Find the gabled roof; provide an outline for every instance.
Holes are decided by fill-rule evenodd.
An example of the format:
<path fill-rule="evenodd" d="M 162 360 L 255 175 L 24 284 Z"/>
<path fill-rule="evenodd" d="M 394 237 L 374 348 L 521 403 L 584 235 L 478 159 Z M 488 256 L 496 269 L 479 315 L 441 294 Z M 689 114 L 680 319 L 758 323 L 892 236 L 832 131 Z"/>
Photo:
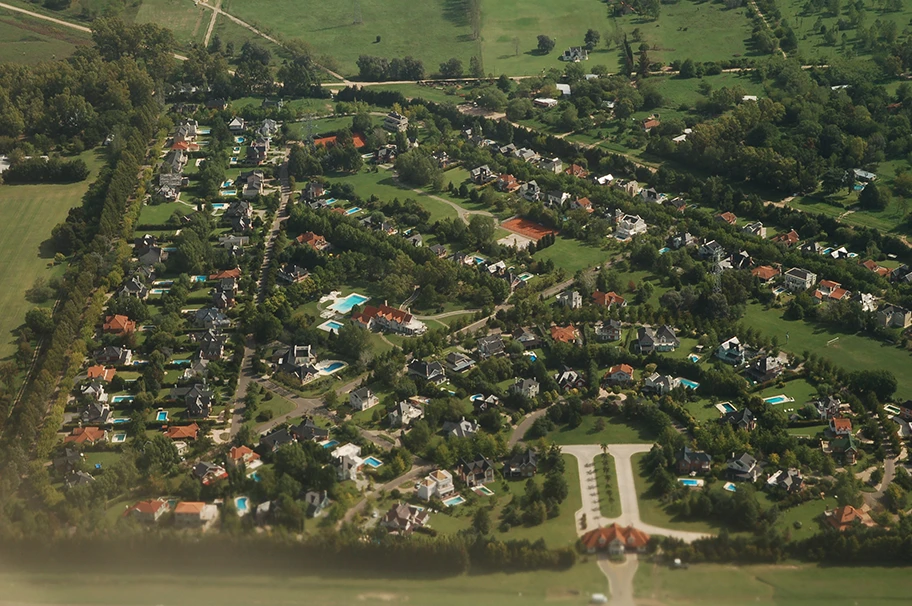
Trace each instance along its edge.
<path fill-rule="evenodd" d="M 552 339 L 559 342 L 570 343 L 575 341 L 579 335 L 578 330 L 572 325 L 565 326 L 567 327 L 557 326 L 551 327 L 550 331 Z"/>
<path fill-rule="evenodd" d="M 649 535 L 631 526 L 626 527 L 622 527 L 615 523 L 610 526 L 597 528 L 590 531 L 583 535 L 580 540 L 585 547 L 590 550 L 594 550 L 601 547 L 605 547 L 616 540 L 621 542 L 626 548 L 635 549 L 640 549 L 645 548 L 650 539 Z"/>

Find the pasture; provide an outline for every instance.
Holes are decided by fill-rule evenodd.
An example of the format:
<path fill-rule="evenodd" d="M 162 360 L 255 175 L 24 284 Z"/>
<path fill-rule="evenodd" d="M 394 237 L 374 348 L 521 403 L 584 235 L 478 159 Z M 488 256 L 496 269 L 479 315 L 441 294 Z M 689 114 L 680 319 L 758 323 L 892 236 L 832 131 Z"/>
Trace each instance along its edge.
<path fill-rule="evenodd" d="M 87 151 L 80 156 L 90 167 L 91 173 L 88 179 L 77 183 L 62 185 L 0 185 L 0 213 L 4 218 L 0 232 L 0 281 L 4 286 L 0 291 L 0 309 L 4 310 L 0 318 L 0 356 L 5 357 L 13 353 L 15 339 L 13 332 L 21 325 L 28 310 L 36 306 L 25 299 L 25 294 L 38 277 L 47 279 L 60 274 L 61 267 L 50 267 L 54 253 L 42 248 L 42 244 L 49 239 L 53 228 L 66 218 L 69 209 L 80 204 L 82 197 L 93 180 L 103 162 L 101 155 L 93 151 Z"/>
<path fill-rule="evenodd" d="M 90 40 L 87 34 L 13 12 L 0 9 L 0 55 L 4 62 L 30 64 L 46 60 L 63 59 L 70 56 L 79 46 L 89 44 Z"/>
<path fill-rule="evenodd" d="M 135 17 L 135 23 L 154 23 L 171 29 L 174 34 L 176 40 L 185 45 L 192 43 L 202 44 L 212 15 L 211 11 L 186 0 L 143 0 Z"/>

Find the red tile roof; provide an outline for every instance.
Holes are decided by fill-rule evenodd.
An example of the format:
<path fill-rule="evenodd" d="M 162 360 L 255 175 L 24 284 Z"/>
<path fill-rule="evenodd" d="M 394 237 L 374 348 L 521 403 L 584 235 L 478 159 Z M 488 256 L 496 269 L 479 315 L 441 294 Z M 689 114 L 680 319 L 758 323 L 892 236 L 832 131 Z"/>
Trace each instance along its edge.
<path fill-rule="evenodd" d="M 595 291 L 592 296 L 594 304 L 609 307 L 614 304 L 623 305 L 625 302 L 625 298 L 612 291 L 607 293 L 603 293 L 599 291 Z"/>
<path fill-rule="evenodd" d="M 655 119 L 650 119 L 652 120 L 645 120 L 643 123 L 643 128 L 648 130 L 654 128 L 658 127 L 661 124 L 659 120 Z"/>
<path fill-rule="evenodd" d="M 588 532 L 581 537 L 582 544 L 589 550 L 595 550 L 601 548 L 606 548 L 617 539 L 624 544 L 625 548 L 634 549 L 641 549 L 647 546 L 650 539 L 649 535 L 630 526 L 626 527 L 622 527 L 615 523 L 610 526 L 597 528 Z"/>
<path fill-rule="evenodd" d="M 106 434 L 105 430 L 97 427 L 78 427 L 73 429 L 70 435 L 65 437 L 64 442 L 69 443 L 83 444 L 84 443 L 93 443 L 104 439 Z"/>
<path fill-rule="evenodd" d="M 608 370 L 608 374 L 612 375 L 619 372 L 622 372 L 632 377 L 634 372 L 633 366 L 626 364 L 619 364 L 614 366 L 613 366 Z"/>
<path fill-rule="evenodd" d="M 113 368 L 107 368 L 102 365 L 95 365 L 87 368 L 87 379 L 94 379 L 99 378 L 105 381 L 110 381 L 115 375 L 117 371 Z"/>
<path fill-rule="evenodd" d="M 233 278 L 237 279 L 241 277 L 241 272 L 240 268 L 237 268 L 229 270 L 224 270 L 209 276 L 209 280 L 217 280 Z"/>
<path fill-rule="evenodd" d="M 581 178 L 585 178 L 589 173 L 584 167 L 575 164 L 571 164 L 564 172 L 569 175 L 574 176 Z"/>
<path fill-rule="evenodd" d="M 819 284 L 820 287 L 827 288 L 831 290 L 839 288 L 841 285 L 840 283 L 829 280 L 821 280 Z"/>
<path fill-rule="evenodd" d="M 228 454 L 228 458 L 233 461 L 250 460 L 255 460 L 260 458 L 260 456 L 247 446 L 243 445 L 238 447 L 232 447 Z"/>
<path fill-rule="evenodd" d="M 831 515 L 827 517 L 827 521 L 830 525 L 839 530 L 844 530 L 848 528 L 857 521 L 864 522 L 864 517 L 862 513 L 850 505 L 845 505 L 834 510 Z"/>
<path fill-rule="evenodd" d="M 794 230 L 790 230 L 790 232 L 777 235 L 773 238 L 774 242 L 782 243 L 790 246 L 798 243 L 800 239 L 798 233 Z"/>
<path fill-rule="evenodd" d="M 567 327 L 553 326 L 550 330 L 552 339 L 556 341 L 567 343 L 573 342 L 578 338 L 579 334 L 577 329 L 571 325 L 565 326 Z"/>
<path fill-rule="evenodd" d="M 135 511 L 147 514 L 153 514 L 157 512 L 167 505 L 167 502 L 163 500 L 149 500 L 138 502 L 127 511 Z"/>
<path fill-rule="evenodd" d="M 852 431 L 852 424 L 850 419 L 840 417 L 836 417 L 831 419 L 831 423 L 832 427 L 835 431 Z"/>
<path fill-rule="evenodd" d="M 353 314 L 352 318 L 362 323 L 366 324 L 372 319 L 379 316 L 390 321 L 394 321 L 403 324 L 408 324 L 413 319 L 411 314 L 395 308 L 390 307 L 384 304 L 377 307 L 369 305 L 365 306 L 361 313 Z"/>
<path fill-rule="evenodd" d="M 111 316 L 107 316 L 103 325 L 103 332 L 117 334 L 122 334 L 134 332 L 136 326 L 134 322 L 124 315 L 115 315 Z"/>
<path fill-rule="evenodd" d="M 206 504 L 203 502 L 179 502 L 174 509 L 174 513 L 178 515 L 182 514 L 191 515 L 199 515 L 202 511 Z"/>
<path fill-rule="evenodd" d="M 296 239 L 296 241 L 301 244 L 306 244 L 315 250 L 320 250 L 325 247 L 327 242 L 324 236 L 316 234 L 311 231 L 299 235 Z"/>
<path fill-rule="evenodd" d="M 171 439 L 196 439 L 200 428 L 196 423 L 184 426 L 175 426 L 167 427 L 164 432 L 166 436 Z"/>
<path fill-rule="evenodd" d="M 753 269 L 751 272 L 752 275 L 759 278 L 764 281 L 767 281 L 780 274 L 782 272 L 777 268 L 772 267 L 763 265 Z"/>
<path fill-rule="evenodd" d="M 717 215 L 717 219 L 721 220 L 731 225 L 733 225 L 737 222 L 737 216 L 730 212 L 725 212 Z"/>

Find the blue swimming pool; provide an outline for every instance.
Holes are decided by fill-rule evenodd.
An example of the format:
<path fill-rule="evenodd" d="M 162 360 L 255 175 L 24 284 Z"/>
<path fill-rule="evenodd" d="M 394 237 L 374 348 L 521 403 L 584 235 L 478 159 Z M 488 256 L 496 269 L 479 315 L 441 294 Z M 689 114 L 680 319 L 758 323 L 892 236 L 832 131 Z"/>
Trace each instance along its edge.
<path fill-rule="evenodd" d="M 526 282 L 534 277 L 533 274 L 527 272 L 518 276 L 519 280 Z"/>
<path fill-rule="evenodd" d="M 212 206 L 214 209 L 219 210 L 227 208 L 229 205 L 226 203 L 213 203 Z"/>
<path fill-rule="evenodd" d="M 235 142 L 240 144 L 243 143 L 244 143 L 245 139 L 243 136 L 236 136 L 234 139 Z"/>
<path fill-rule="evenodd" d="M 319 369 L 325 372 L 331 373 L 336 371 L 344 367 L 346 363 L 340 362 L 334 362 L 323 368 Z"/>
<path fill-rule="evenodd" d="M 719 405 L 728 413 L 729 412 L 736 412 L 737 410 L 735 406 L 728 402 L 726 402 Z"/>
<path fill-rule="evenodd" d="M 229 160 L 230 164 L 237 164 L 238 160 L 238 158 L 236 157 L 231 157 Z"/>
<path fill-rule="evenodd" d="M 474 259 L 475 264 L 482 264 L 486 262 L 486 259 L 483 258 L 479 256 L 475 256 Z"/>
<path fill-rule="evenodd" d="M 195 276 L 191 276 L 191 282 L 197 283 L 201 283 L 206 282 L 208 276 L 204 275 L 193 275 Z"/>
<path fill-rule="evenodd" d="M 170 291 L 170 288 L 154 288 L 149 290 L 150 294 L 157 295 L 162 295 Z"/>
<path fill-rule="evenodd" d="M 666 247 L 664 247 L 658 250 L 659 254 L 664 254 L 670 251 L 670 248 Z"/>
<path fill-rule="evenodd" d="M 337 201 L 338 200 L 334 198 L 330 198 L 325 200 L 325 204 L 327 205 L 331 205 Z"/>
<path fill-rule="evenodd" d="M 450 507 L 458 505 L 466 502 L 466 499 L 460 495 L 456 495 L 445 500 L 443 502 L 445 506 Z"/>
<path fill-rule="evenodd" d="M 167 421 L 169 415 L 168 411 L 167 411 L 162 410 L 157 412 L 156 417 L 156 421 L 160 422 Z"/>
<path fill-rule="evenodd" d="M 173 360 L 172 359 L 171 364 L 176 365 L 187 365 L 191 364 L 191 360 L 187 359 L 179 359 L 177 360 Z"/>
<path fill-rule="evenodd" d="M 683 485 L 689 487 L 699 487 L 701 484 L 700 480 L 692 479 L 679 479 L 679 482 Z"/>
<path fill-rule="evenodd" d="M 353 307 L 363 304 L 369 300 L 369 297 L 357 293 L 353 293 L 342 299 L 337 299 L 330 307 L 331 310 L 344 314 L 349 313 Z"/>
<path fill-rule="evenodd" d="M 534 352 L 530 352 L 526 355 L 529 357 L 530 361 L 534 362 L 537 361 L 537 356 Z"/>
<path fill-rule="evenodd" d="M 263 479 L 262 478 L 258 472 L 254 471 L 248 476 L 255 482 L 259 482 Z"/>
<path fill-rule="evenodd" d="M 124 443 L 126 440 L 127 434 L 125 433 L 117 433 L 112 436 L 112 443 Z"/>
<path fill-rule="evenodd" d="M 362 209 L 359 207 L 355 207 L 348 209 L 345 211 L 345 215 L 351 215 L 360 212 Z"/>
<path fill-rule="evenodd" d="M 113 403 L 128 402 L 132 402 L 136 396 L 128 395 L 117 395 L 112 397 L 111 402 Z"/>
<path fill-rule="evenodd" d="M 365 458 L 364 463 L 373 468 L 378 468 L 383 465 L 382 461 L 372 456 Z"/>
<path fill-rule="evenodd" d="M 769 404 L 773 405 L 778 404 L 789 401 L 788 397 L 784 395 L 778 395 L 772 397 L 766 398 L 765 397 L 763 401 Z"/>
<path fill-rule="evenodd" d="M 172 246 L 170 247 L 163 247 L 162 250 L 166 252 L 175 252 L 177 251 L 177 247 Z"/>
<path fill-rule="evenodd" d="M 339 329 L 343 327 L 343 324 L 339 322 L 331 320 L 325 323 L 326 327 L 332 330 L 338 331 Z"/>
<path fill-rule="evenodd" d="M 480 394 L 475 394 L 471 396 L 470 397 L 470 401 L 482 400 L 484 399 L 484 395 L 479 393 Z"/>
<path fill-rule="evenodd" d="M 693 363 L 696 363 L 702 358 L 698 355 L 694 354 L 690 354 L 687 359 Z"/>
<path fill-rule="evenodd" d="M 225 190 L 220 190 L 219 195 L 222 196 L 226 196 L 228 197 L 237 195 L 237 190 L 235 189 L 223 189 Z M 213 205 L 214 209 L 217 205 Z M 225 206 L 220 206 L 223 207 Z"/>
<path fill-rule="evenodd" d="M 681 385 L 690 389 L 696 389 L 701 385 L 697 382 L 687 379 L 683 378 L 679 378 Z"/>
<path fill-rule="evenodd" d="M 324 449 L 328 449 L 336 446 L 340 443 L 336 440 L 330 440 L 326 442 L 322 444 L 322 445 Z"/>
<path fill-rule="evenodd" d="M 233 181 L 229 180 L 225 180 L 221 185 L 222 188 L 228 188 L 232 186 L 233 185 Z"/>
<path fill-rule="evenodd" d="M 116 418 L 112 419 L 112 424 L 121 424 L 129 422 L 131 420 L 128 418 Z"/>
<path fill-rule="evenodd" d="M 726 482 L 728 483 L 724 484 L 723 489 L 730 492 L 737 492 L 737 488 L 735 484 L 731 482 Z"/>
<path fill-rule="evenodd" d="M 249 508 L 249 501 L 248 497 L 237 497 L 235 500 L 235 504 L 236 508 L 239 513 L 246 513 Z"/>

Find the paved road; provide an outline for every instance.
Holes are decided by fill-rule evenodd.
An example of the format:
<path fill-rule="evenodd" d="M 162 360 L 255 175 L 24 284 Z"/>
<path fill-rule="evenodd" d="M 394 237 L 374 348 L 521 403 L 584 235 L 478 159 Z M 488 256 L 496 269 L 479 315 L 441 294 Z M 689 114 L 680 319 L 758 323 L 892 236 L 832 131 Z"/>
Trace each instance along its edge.
<path fill-rule="evenodd" d="M 340 522 L 339 527 L 343 523 L 351 522 L 354 517 L 365 508 L 368 498 L 376 495 L 382 490 L 389 491 L 407 482 L 412 481 L 429 473 L 435 466 L 419 459 L 419 463 L 414 465 L 411 470 L 400 476 L 378 487 L 375 487 L 373 491 L 364 494 L 363 498 L 353 507 L 348 511 Z"/>
<path fill-rule="evenodd" d="M 522 440 L 535 421 L 546 414 L 547 410 L 546 408 L 537 410 L 527 415 L 514 429 L 508 442 L 508 447 L 511 448 L 516 444 Z"/>
<path fill-rule="evenodd" d="M 286 211 L 287 205 L 291 195 L 291 190 L 288 175 L 288 158 L 290 154 L 290 148 L 286 148 L 284 160 L 280 168 L 280 204 L 275 215 L 267 240 L 265 247 L 263 260 L 257 282 L 257 297 L 259 302 L 263 301 L 266 295 L 264 277 L 271 262 L 275 241 L 281 230 L 281 223 L 287 219 Z"/>
<path fill-rule="evenodd" d="M 709 536 L 709 534 L 667 529 L 644 523 L 640 517 L 638 500 L 631 457 L 635 454 L 648 452 L 651 448 L 652 444 L 608 444 L 608 452 L 614 458 L 622 513 L 618 518 L 603 518 L 600 513 L 599 499 L 595 481 L 594 458 L 602 452 L 599 445 L 586 444 L 562 446 L 562 451 L 577 458 L 579 469 L 583 507 L 576 513 L 578 533 L 584 534 L 580 520 L 584 512 L 587 517 L 587 529 L 618 523 L 623 526 L 631 525 L 651 535 L 667 536 L 676 538 L 689 542 Z"/>
<path fill-rule="evenodd" d="M 604 554 L 599 556 L 598 565 L 609 582 L 611 594 L 610 605 L 615 606 L 635 606 L 636 602 L 634 598 L 634 579 L 638 566 L 638 556 L 634 554 L 628 554 L 624 562 L 613 562 Z"/>

